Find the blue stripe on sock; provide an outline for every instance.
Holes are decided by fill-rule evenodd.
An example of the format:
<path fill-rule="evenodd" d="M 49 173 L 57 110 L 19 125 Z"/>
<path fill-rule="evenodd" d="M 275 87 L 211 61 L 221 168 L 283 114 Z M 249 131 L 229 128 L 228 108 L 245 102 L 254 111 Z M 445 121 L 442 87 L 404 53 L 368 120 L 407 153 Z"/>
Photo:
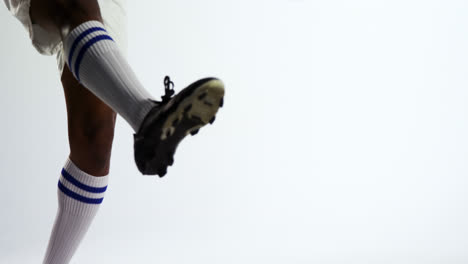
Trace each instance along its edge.
<path fill-rule="evenodd" d="M 84 203 L 91 204 L 101 204 L 103 200 L 103 198 L 96 199 L 90 198 L 85 197 L 78 194 L 72 191 L 65 186 L 59 181 L 58 184 L 58 188 L 66 195 L 74 199 Z"/>
<path fill-rule="evenodd" d="M 74 41 L 70 50 L 68 60 L 68 65 L 70 69 L 71 72 L 73 72 L 72 66 L 71 63 L 73 61 L 71 61 L 75 50 L 80 41 L 88 35 L 96 31 L 103 31 L 107 32 L 104 28 L 98 27 L 94 27 L 90 28 L 81 33 Z"/>
<path fill-rule="evenodd" d="M 93 193 L 103 193 L 106 191 L 107 187 L 108 186 L 102 187 L 93 187 L 82 183 L 77 180 L 64 169 L 62 169 L 62 174 L 65 179 L 72 184 L 77 187 L 85 191 Z"/>
<path fill-rule="evenodd" d="M 79 72 L 81 62 L 87 50 L 94 44 L 100 41 L 105 40 L 109 40 L 113 41 L 113 39 L 108 35 L 100 35 L 91 39 L 84 45 L 83 46 L 80 51 L 75 62 L 75 68 L 74 66 L 75 72 L 75 77 L 76 77 L 78 81 L 80 81 Z"/>

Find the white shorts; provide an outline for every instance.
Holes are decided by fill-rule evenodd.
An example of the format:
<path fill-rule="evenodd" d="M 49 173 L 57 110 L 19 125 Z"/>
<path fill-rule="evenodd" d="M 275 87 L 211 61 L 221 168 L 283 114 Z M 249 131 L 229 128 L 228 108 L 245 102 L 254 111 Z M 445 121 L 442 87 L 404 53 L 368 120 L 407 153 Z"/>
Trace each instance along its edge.
<path fill-rule="evenodd" d="M 63 46 L 60 35 L 51 33 L 46 31 L 38 25 L 32 23 L 29 12 L 31 0 L 4 0 L 7 7 L 17 19 L 21 22 L 28 32 L 33 45 L 39 53 L 46 55 L 56 55 L 59 72 L 62 73 L 65 61 Z M 127 49 L 127 34 L 126 21 L 127 21 L 125 8 L 126 0 L 98 0 L 103 21 L 107 31 L 112 37 L 121 50 L 124 55 L 126 55 Z"/>

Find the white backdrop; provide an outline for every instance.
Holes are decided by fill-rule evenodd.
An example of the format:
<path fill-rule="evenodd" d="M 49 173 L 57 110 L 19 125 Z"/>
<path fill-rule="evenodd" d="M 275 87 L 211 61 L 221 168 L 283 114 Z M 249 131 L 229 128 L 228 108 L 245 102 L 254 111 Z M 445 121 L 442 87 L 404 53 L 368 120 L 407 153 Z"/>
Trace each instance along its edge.
<path fill-rule="evenodd" d="M 157 96 L 163 92 L 163 75 L 170 74 L 179 90 L 196 79 L 210 74 L 225 80 L 227 90 L 225 104 L 214 125 L 202 130 L 200 134 L 183 142 L 177 153 L 175 165 L 164 179 L 140 176 L 133 162 L 131 128 L 120 118 L 115 138 L 109 188 L 99 214 L 72 263 L 164 263 L 168 264 L 269 263 L 275 264 L 318 263 L 468 263 L 468 179 L 468 88 L 468 2 L 451 0 L 326 0 L 148 1 L 129 2 L 129 60 L 144 84 Z M 31 46 L 23 27 L 2 7 L 0 11 L 1 37 L 0 48 L 2 91 L 0 98 L 0 165 L 0 264 L 41 263 L 56 210 L 56 185 L 60 171 L 68 154 L 65 105 L 54 58 L 38 55 Z"/>

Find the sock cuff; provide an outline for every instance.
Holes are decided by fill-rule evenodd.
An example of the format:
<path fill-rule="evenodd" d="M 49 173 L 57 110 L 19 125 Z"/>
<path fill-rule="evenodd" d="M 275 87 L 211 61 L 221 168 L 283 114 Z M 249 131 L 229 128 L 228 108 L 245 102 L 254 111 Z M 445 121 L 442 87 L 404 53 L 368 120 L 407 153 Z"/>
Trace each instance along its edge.
<path fill-rule="evenodd" d="M 76 39 L 77 40 L 79 41 L 84 39 L 87 35 L 91 33 L 96 32 L 107 34 L 109 34 L 108 33 L 105 27 L 101 22 L 97 21 L 88 21 L 79 25 L 69 32 L 67 36 L 63 39 L 64 45 L 64 49 L 66 50 L 70 50 Z"/>
<path fill-rule="evenodd" d="M 77 36 L 82 32 L 90 28 L 97 27 L 104 28 L 104 24 L 99 21 L 95 20 L 91 20 L 83 23 L 74 28 L 69 34 L 68 36 Z"/>
<path fill-rule="evenodd" d="M 103 202 L 104 196 L 107 189 L 108 175 L 100 177 L 96 177 L 88 174 L 79 169 L 70 159 L 67 159 L 58 182 L 59 208 L 73 214 L 94 214 L 97 210 L 98 206 Z"/>
<path fill-rule="evenodd" d="M 87 21 L 74 28 L 66 37 L 63 42 L 66 60 L 66 62 L 70 70 L 78 81 L 80 81 L 80 67 L 87 54 L 91 54 L 96 55 L 111 50 L 118 49 L 114 42 L 113 38 L 109 34 L 102 23 L 98 21 Z"/>
<path fill-rule="evenodd" d="M 62 177 L 64 173 L 64 172 L 70 175 L 79 182 L 84 185 L 89 185 L 87 186 L 102 188 L 107 186 L 108 182 L 108 175 L 97 177 L 89 174 L 83 171 L 79 168 L 73 163 L 70 158 L 68 158 L 63 168 L 62 173 Z"/>

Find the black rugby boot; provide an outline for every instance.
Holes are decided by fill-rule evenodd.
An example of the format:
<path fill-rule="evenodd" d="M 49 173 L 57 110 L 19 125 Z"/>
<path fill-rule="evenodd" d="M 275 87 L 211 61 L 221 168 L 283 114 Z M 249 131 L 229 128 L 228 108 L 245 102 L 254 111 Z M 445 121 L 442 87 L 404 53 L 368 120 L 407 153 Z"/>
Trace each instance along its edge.
<path fill-rule="evenodd" d="M 224 90 L 224 85 L 219 79 L 213 78 L 208 78 L 202 79 L 190 85 L 174 96 L 173 84 L 167 75 L 164 80 L 165 90 L 165 94 L 162 98 L 162 101 L 154 101 L 155 105 L 145 118 L 142 123 L 139 130 L 134 136 L 134 152 L 136 164 L 141 173 L 145 175 L 158 175 L 162 177 L 166 174 L 168 166 L 172 165 L 174 161 L 174 156 L 177 146 L 187 134 L 196 135 L 200 128 L 209 123 L 213 123 L 218 109 L 223 106 Z"/>

